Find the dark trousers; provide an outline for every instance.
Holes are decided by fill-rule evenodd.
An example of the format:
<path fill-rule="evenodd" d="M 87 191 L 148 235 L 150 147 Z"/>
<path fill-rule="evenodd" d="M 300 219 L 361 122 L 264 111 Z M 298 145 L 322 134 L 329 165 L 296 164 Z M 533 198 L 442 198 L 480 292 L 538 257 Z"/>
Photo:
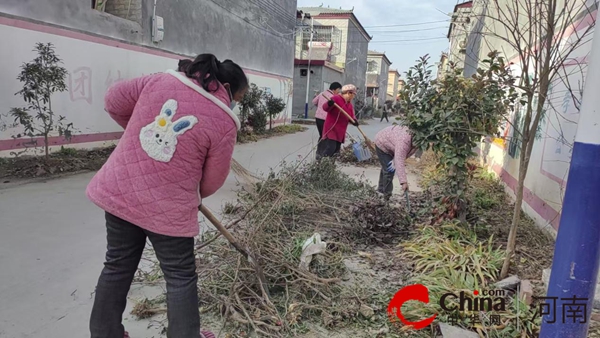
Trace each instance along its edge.
<path fill-rule="evenodd" d="M 378 188 L 378 192 L 382 193 L 388 197 L 391 196 L 393 189 L 393 181 L 395 172 L 389 172 L 387 169 L 390 162 L 393 161 L 394 157 L 382 151 L 380 148 L 376 147 L 376 152 L 380 163 L 382 167 L 380 173 Z"/>
<path fill-rule="evenodd" d="M 323 129 L 325 121 L 325 120 L 317 118 L 316 119 L 316 125 L 318 130 L 319 136 L 319 140 L 323 139 L 322 138 Z"/>
<path fill-rule="evenodd" d="M 384 118 L 385 118 L 387 122 L 389 122 L 388 115 L 388 113 L 387 112 L 383 112 L 382 115 L 380 122 L 382 122 Z"/>
<path fill-rule="evenodd" d="M 168 321 L 167 338 L 199 338 L 200 326 L 196 268 L 194 250 L 194 239 L 173 237 L 161 235 L 150 232 L 106 212 L 107 244 L 106 260 L 96 288 L 95 298 L 90 321 L 91 338 L 120 338 L 124 336 L 124 327 L 122 323 L 122 316 L 126 306 L 128 293 L 148 238 L 152 244 L 164 275 L 167 289 L 167 313 Z"/>
<path fill-rule="evenodd" d="M 318 143 L 316 157 L 318 161 L 323 157 L 334 157 L 340 152 L 341 148 L 341 142 L 329 139 L 323 139 Z"/>

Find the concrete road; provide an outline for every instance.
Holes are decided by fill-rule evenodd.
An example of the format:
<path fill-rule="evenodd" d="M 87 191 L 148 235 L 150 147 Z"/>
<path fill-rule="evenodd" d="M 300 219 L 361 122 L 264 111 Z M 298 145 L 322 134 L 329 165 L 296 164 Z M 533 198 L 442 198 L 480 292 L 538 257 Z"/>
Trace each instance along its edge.
<path fill-rule="evenodd" d="M 88 337 L 88 321 L 92 303 L 92 293 L 101 269 L 106 247 L 103 212 L 87 200 L 84 192 L 93 172 L 69 177 L 10 187 L 0 187 L 0 338 L 42 337 L 47 338 Z M 267 172 L 272 168 L 276 168 L 282 160 L 292 162 L 309 154 L 316 143 L 317 133 L 313 126 L 306 132 L 265 140 L 255 143 L 237 146 L 234 156 L 244 167 L 257 172 Z M 205 204 L 217 213 L 224 202 L 235 198 L 236 178 L 231 174 L 223 188 L 216 194 L 205 200 Z M 152 321 L 135 321 L 129 315 L 125 325 L 134 338 L 160 337 L 158 330 L 152 327 Z M 359 175 L 363 173 L 376 184 L 378 176 L 378 169 L 346 169 L 350 173 Z M 387 124 L 372 120 L 364 129 L 371 138 Z M 133 288 L 132 296 L 161 292 L 160 290 Z M 358 131 L 350 127 L 352 133 L 358 135 Z"/>

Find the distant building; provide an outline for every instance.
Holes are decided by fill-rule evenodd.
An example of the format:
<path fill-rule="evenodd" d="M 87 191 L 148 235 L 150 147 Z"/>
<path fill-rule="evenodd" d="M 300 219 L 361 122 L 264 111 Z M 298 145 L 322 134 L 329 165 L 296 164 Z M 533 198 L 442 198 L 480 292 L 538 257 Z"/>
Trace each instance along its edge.
<path fill-rule="evenodd" d="M 396 99 L 399 100 L 400 100 L 400 93 L 404 90 L 405 84 L 406 86 L 405 80 L 401 79 L 400 79 L 398 81 L 398 94 Z"/>
<path fill-rule="evenodd" d="M 443 80 L 448 70 L 448 54 L 444 52 L 441 56 L 440 59 L 439 63 L 436 65 L 438 66 L 437 73 L 437 79 L 439 80 Z"/>
<path fill-rule="evenodd" d="M 400 73 L 396 70 L 389 70 L 388 74 L 387 95 L 386 100 L 396 101 L 399 91 L 398 86 L 400 78 Z"/>
<path fill-rule="evenodd" d="M 464 71 L 467 52 L 468 40 L 471 29 L 471 12 L 473 4 L 473 1 L 466 1 L 456 5 L 452 14 L 452 19 L 447 36 L 449 40 L 449 51 L 447 57 L 447 62 L 442 71 L 443 72 L 449 71 L 451 66 Z M 438 71 L 438 77 L 442 75 Z"/>
<path fill-rule="evenodd" d="M 316 94 L 328 88 L 332 82 L 339 82 L 343 84 L 353 83 L 360 91 L 365 91 L 368 44 L 371 38 L 351 10 L 336 9 L 321 7 L 300 7 L 297 13 L 297 29 L 294 66 L 294 80 L 293 109 L 295 117 L 304 113 L 308 74 L 310 70 L 309 98 L 310 102 Z M 309 44 L 311 32 L 311 24 L 313 28 L 311 59 L 309 68 Z M 315 109 L 309 101 L 309 115 L 314 116 Z"/>
<path fill-rule="evenodd" d="M 398 82 L 398 92 L 400 92 L 404 89 L 406 82 L 405 84 L 405 80 L 401 79 L 399 79 Z"/>
<path fill-rule="evenodd" d="M 389 68 L 392 63 L 385 54 L 375 51 L 369 51 L 368 53 L 367 72 L 366 70 L 367 103 L 370 103 L 376 107 L 378 107 L 384 104 L 387 96 L 387 88 Z M 384 88 L 385 92 L 380 89 Z M 377 99 L 373 100 L 376 95 Z"/>

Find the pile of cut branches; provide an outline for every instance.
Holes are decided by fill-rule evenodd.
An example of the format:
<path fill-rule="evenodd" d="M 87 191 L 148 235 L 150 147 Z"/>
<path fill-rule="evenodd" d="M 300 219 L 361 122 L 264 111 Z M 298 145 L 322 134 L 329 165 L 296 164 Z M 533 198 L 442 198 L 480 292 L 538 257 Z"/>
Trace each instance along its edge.
<path fill-rule="evenodd" d="M 245 219 L 235 231 L 235 235 L 255 256 L 263 268 L 268 281 L 270 297 L 266 297 L 261 293 L 260 284 L 251 265 L 243 260 L 226 242 L 220 241 L 199 250 L 200 295 L 205 307 L 219 310 L 221 314 L 240 324 L 247 325 L 263 335 L 283 335 L 296 329 L 307 317 L 318 316 L 323 325 L 330 326 L 341 324 L 359 316 L 361 305 L 368 300 L 356 300 L 357 296 L 341 283 L 346 273 L 344 259 L 356 244 L 370 241 L 389 242 L 408 237 L 411 224 L 401 208 L 388 206 L 379 201 L 372 188 L 354 180 L 339 171 L 332 162 L 324 160 L 320 163 L 310 164 L 298 169 L 287 167 L 278 174 L 271 174 L 269 179 L 240 194 L 240 204 L 235 210 L 239 215 L 247 214 Z M 315 256 L 308 270 L 299 267 L 304 241 L 317 232 L 327 244 L 326 252 Z"/>
<path fill-rule="evenodd" d="M 374 307 L 372 297 L 377 291 L 356 294 L 357 286 L 344 282 L 350 273 L 346 268 L 345 261 L 358 245 L 372 243 L 397 243 L 409 236 L 412 223 L 406 216 L 404 208 L 382 203 L 372 187 L 354 180 L 337 169 L 334 163 L 325 160 L 297 167 L 287 166 L 277 174 L 272 174 L 264 181 L 242 190 L 239 195 L 238 205 L 228 208 L 232 218 L 244 218 L 230 229 L 241 245 L 249 250 L 261 265 L 267 280 L 268 296 L 262 289 L 254 269 L 228 242 L 220 238 L 206 245 L 217 233 L 205 234 L 205 240 L 197 245 L 197 260 L 201 306 L 204 311 L 219 312 L 227 324 L 244 331 L 250 329 L 263 336 L 289 336 L 299 332 L 307 321 L 328 328 L 339 328 L 360 319 L 367 320 L 364 309 Z M 308 270 L 299 266 L 305 241 L 317 232 L 327 244 L 325 252 L 314 255 Z"/>

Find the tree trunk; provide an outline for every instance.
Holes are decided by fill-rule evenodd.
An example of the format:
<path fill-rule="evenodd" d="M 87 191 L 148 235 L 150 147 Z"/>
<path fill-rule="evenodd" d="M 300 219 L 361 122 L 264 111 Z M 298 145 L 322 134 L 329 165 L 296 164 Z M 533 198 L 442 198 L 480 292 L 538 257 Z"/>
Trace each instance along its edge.
<path fill-rule="evenodd" d="M 47 165 L 49 161 L 49 147 L 48 142 L 49 144 L 48 137 L 48 133 L 45 133 L 44 138 L 45 145 L 44 143 L 45 149 L 45 161 Z"/>
<path fill-rule="evenodd" d="M 506 249 L 506 256 L 504 260 L 500 275 L 500 279 L 503 279 L 507 277 L 511 259 L 514 254 L 516 246 L 516 238 L 521 211 L 523 199 L 524 182 L 527 174 L 527 164 L 524 164 L 525 154 L 522 154 L 519 167 L 519 178 L 516 193 L 516 199 L 513 212 L 513 216 Z"/>
<path fill-rule="evenodd" d="M 516 237 L 521 211 L 523 199 L 524 182 L 528 171 L 528 167 L 536 135 L 537 130 L 545 101 L 545 95 L 543 99 L 539 97 L 537 106 L 535 110 L 536 114 L 533 119 L 533 122 L 530 128 L 524 128 L 523 141 L 521 148 L 521 153 L 519 165 L 519 176 L 516 194 L 516 198 L 512 221 L 506 250 L 506 255 L 500 275 L 500 278 L 507 278 L 511 258 L 515 251 L 516 243 Z M 526 118 L 525 120 L 526 126 L 530 124 L 531 118 Z"/>

